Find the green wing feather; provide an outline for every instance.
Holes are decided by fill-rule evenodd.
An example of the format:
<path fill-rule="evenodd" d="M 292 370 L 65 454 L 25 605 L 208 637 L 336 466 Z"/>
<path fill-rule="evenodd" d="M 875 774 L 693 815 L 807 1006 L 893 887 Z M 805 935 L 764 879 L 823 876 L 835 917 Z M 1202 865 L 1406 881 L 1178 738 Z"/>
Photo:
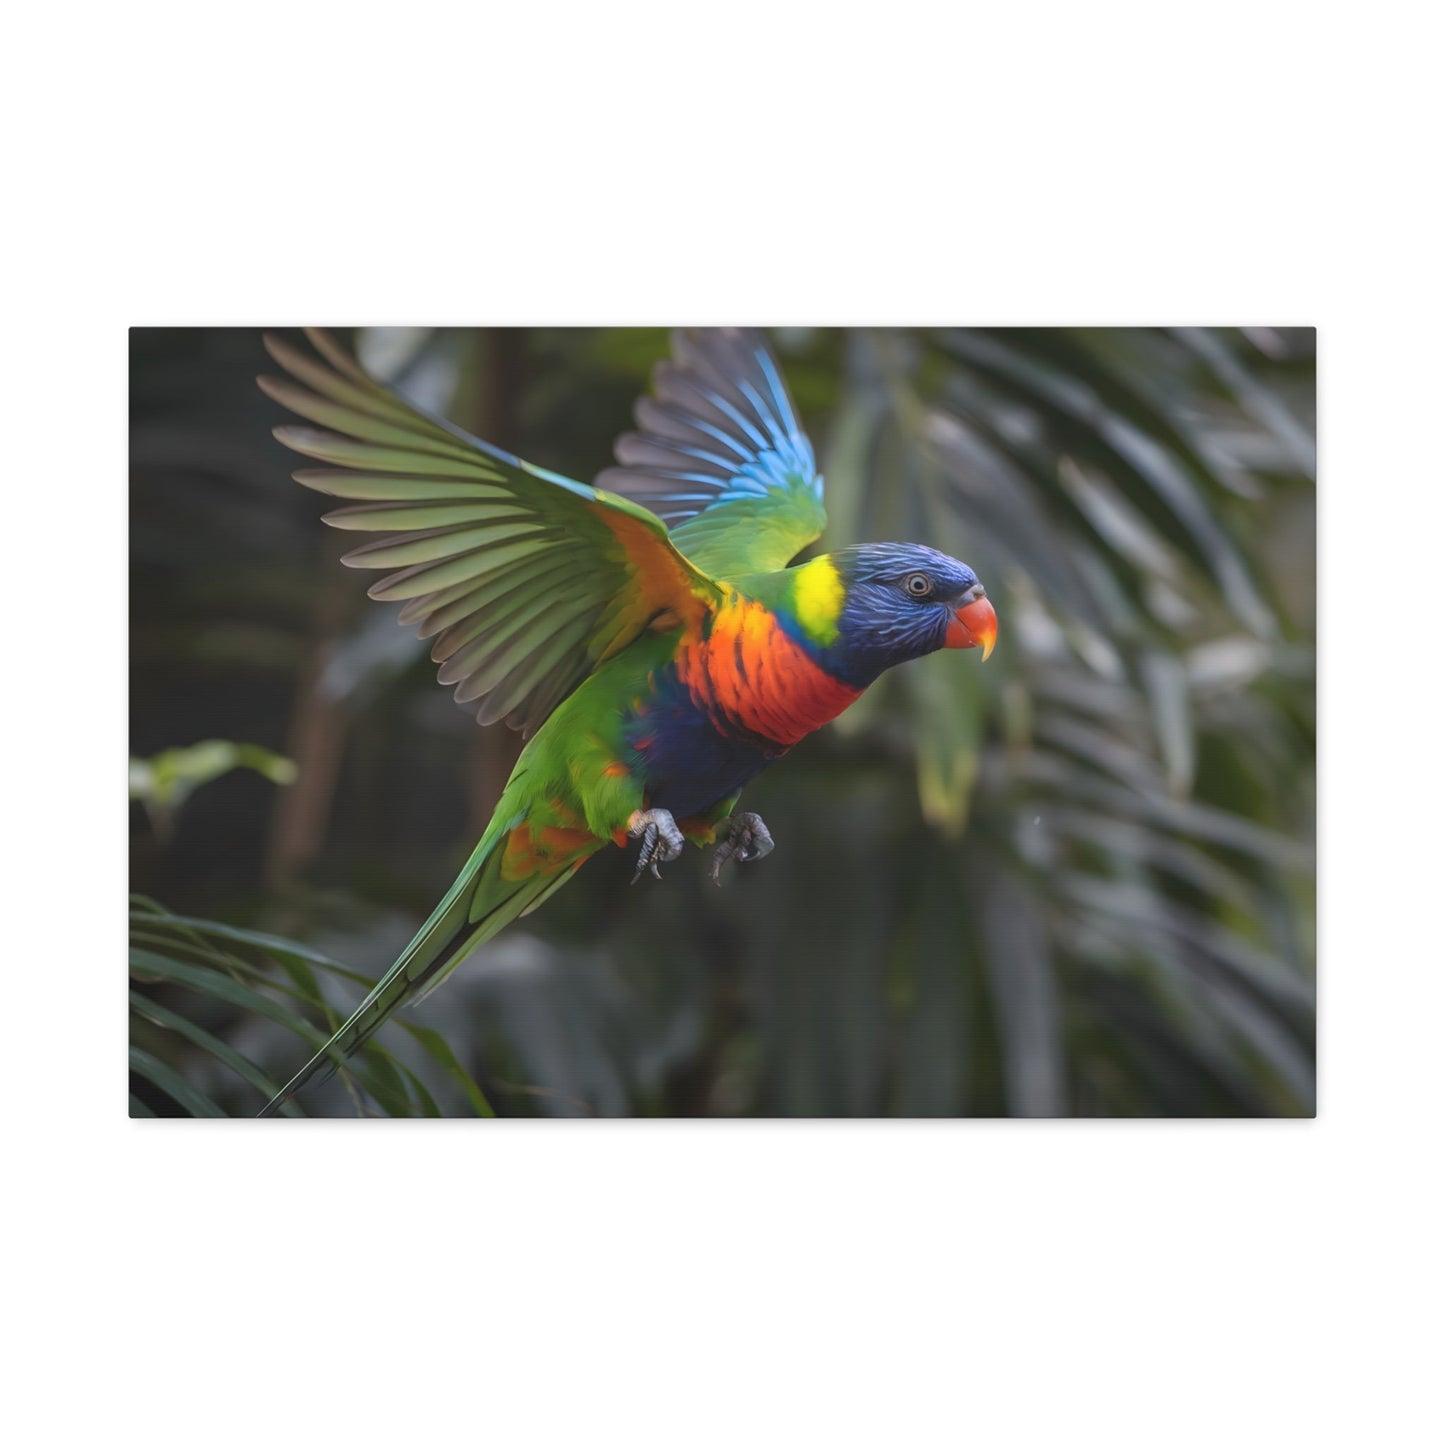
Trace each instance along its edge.
<path fill-rule="evenodd" d="M 760 332 L 718 329 L 674 333 L 672 359 L 660 362 L 653 372 L 653 395 L 641 398 L 634 409 L 639 430 L 622 435 L 615 446 L 618 465 L 599 474 L 597 484 L 652 509 L 672 527 L 672 541 L 694 564 L 715 577 L 732 578 L 781 569 L 824 531 L 823 483 L 777 364 Z"/>
<path fill-rule="evenodd" d="M 435 639 L 432 652 L 440 677 L 483 724 L 502 719 L 529 736 L 592 669 L 660 620 L 674 626 L 717 605 L 717 585 L 674 547 L 660 518 L 634 502 L 533 466 L 419 410 L 373 378 L 324 332 L 307 331 L 320 359 L 268 335 L 266 348 L 291 379 L 263 376 L 258 382 L 266 393 L 317 427 L 282 426 L 274 434 L 291 449 L 331 465 L 297 472 L 295 479 L 312 489 L 356 503 L 325 515 L 325 522 L 342 530 L 387 533 L 342 557 L 347 566 L 388 570 L 368 591 L 373 598 L 404 603 L 398 620 Z"/>

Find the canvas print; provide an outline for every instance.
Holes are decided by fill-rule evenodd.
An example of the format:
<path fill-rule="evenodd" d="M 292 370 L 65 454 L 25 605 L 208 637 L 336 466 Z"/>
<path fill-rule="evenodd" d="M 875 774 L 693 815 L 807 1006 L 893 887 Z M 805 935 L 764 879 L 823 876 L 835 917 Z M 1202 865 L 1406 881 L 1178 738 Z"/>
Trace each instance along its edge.
<path fill-rule="evenodd" d="M 131 334 L 130 1114 L 136 1117 L 1310 1117 L 1314 1113 L 1315 333 L 1293 328 L 390 328 L 134 329 Z"/>

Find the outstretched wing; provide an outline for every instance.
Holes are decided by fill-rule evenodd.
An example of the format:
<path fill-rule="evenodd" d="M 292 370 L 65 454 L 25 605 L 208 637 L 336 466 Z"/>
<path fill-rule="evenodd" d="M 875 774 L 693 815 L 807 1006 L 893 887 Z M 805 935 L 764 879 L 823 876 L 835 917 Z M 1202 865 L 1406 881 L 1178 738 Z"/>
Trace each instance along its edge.
<path fill-rule="evenodd" d="M 628 500 L 537 468 L 422 412 L 379 383 L 325 333 L 306 332 L 324 363 L 273 336 L 265 338 L 269 353 L 295 380 L 259 377 L 264 392 L 322 429 L 285 425 L 274 432 L 287 447 L 332 466 L 298 471 L 295 479 L 312 489 L 357 503 L 323 517 L 334 528 L 391 534 L 353 550 L 342 559 L 349 567 L 386 569 L 391 573 L 368 589 L 373 598 L 404 603 L 399 622 L 419 625 L 419 637 L 433 637 L 439 679 L 485 724 L 502 718 L 529 736 L 594 667 L 651 627 L 672 627 L 699 617 L 720 598 L 716 585 L 676 550 L 659 518 Z"/>
<path fill-rule="evenodd" d="M 614 447 L 619 466 L 604 470 L 596 484 L 652 509 L 672 527 L 672 541 L 694 564 L 716 577 L 735 577 L 779 569 L 822 533 L 826 520 L 812 447 L 800 427 L 778 366 L 760 332 L 732 329 L 675 332 L 672 360 L 659 362 L 653 373 L 653 395 L 641 398 L 634 409 L 639 431 L 622 435 Z"/>

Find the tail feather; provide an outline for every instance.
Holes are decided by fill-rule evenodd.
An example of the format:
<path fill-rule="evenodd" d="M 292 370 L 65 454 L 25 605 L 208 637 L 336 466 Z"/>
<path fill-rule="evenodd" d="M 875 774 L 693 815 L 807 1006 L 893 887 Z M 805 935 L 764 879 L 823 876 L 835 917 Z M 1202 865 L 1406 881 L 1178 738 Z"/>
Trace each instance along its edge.
<path fill-rule="evenodd" d="M 457 965 L 510 922 L 539 903 L 571 876 L 572 869 L 552 877 L 535 874 L 514 881 L 502 878 L 500 841 L 506 837 L 506 828 L 490 828 L 445 898 L 364 1000 L 331 1038 L 261 1110 L 257 1117 L 271 1117 L 300 1089 L 315 1079 L 327 1077 L 363 1046 L 402 1004 L 416 1001 L 438 985 Z"/>

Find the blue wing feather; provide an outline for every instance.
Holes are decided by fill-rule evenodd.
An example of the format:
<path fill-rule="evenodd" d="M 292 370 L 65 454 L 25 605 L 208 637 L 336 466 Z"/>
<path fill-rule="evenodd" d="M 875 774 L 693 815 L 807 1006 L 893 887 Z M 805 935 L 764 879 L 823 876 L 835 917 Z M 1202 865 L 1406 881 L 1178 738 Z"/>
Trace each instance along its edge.
<path fill-rule="evenodd" d="M 724 575 L 778 568 L 821 533 L 824 523 L 822 478 L 818 475 L 812 446 L 799 424 L 779 368 L 760 333 L 721 329 L 675 333 L 672 358 L 654 368 L 654 395 L 640 399 L 635 413 L 640 430 L 622 435 L 615 446 L 619 465 L 601 472 L 595 484 L 654 510 L 674 531 L 674 544 L 701 568 Z"/>

